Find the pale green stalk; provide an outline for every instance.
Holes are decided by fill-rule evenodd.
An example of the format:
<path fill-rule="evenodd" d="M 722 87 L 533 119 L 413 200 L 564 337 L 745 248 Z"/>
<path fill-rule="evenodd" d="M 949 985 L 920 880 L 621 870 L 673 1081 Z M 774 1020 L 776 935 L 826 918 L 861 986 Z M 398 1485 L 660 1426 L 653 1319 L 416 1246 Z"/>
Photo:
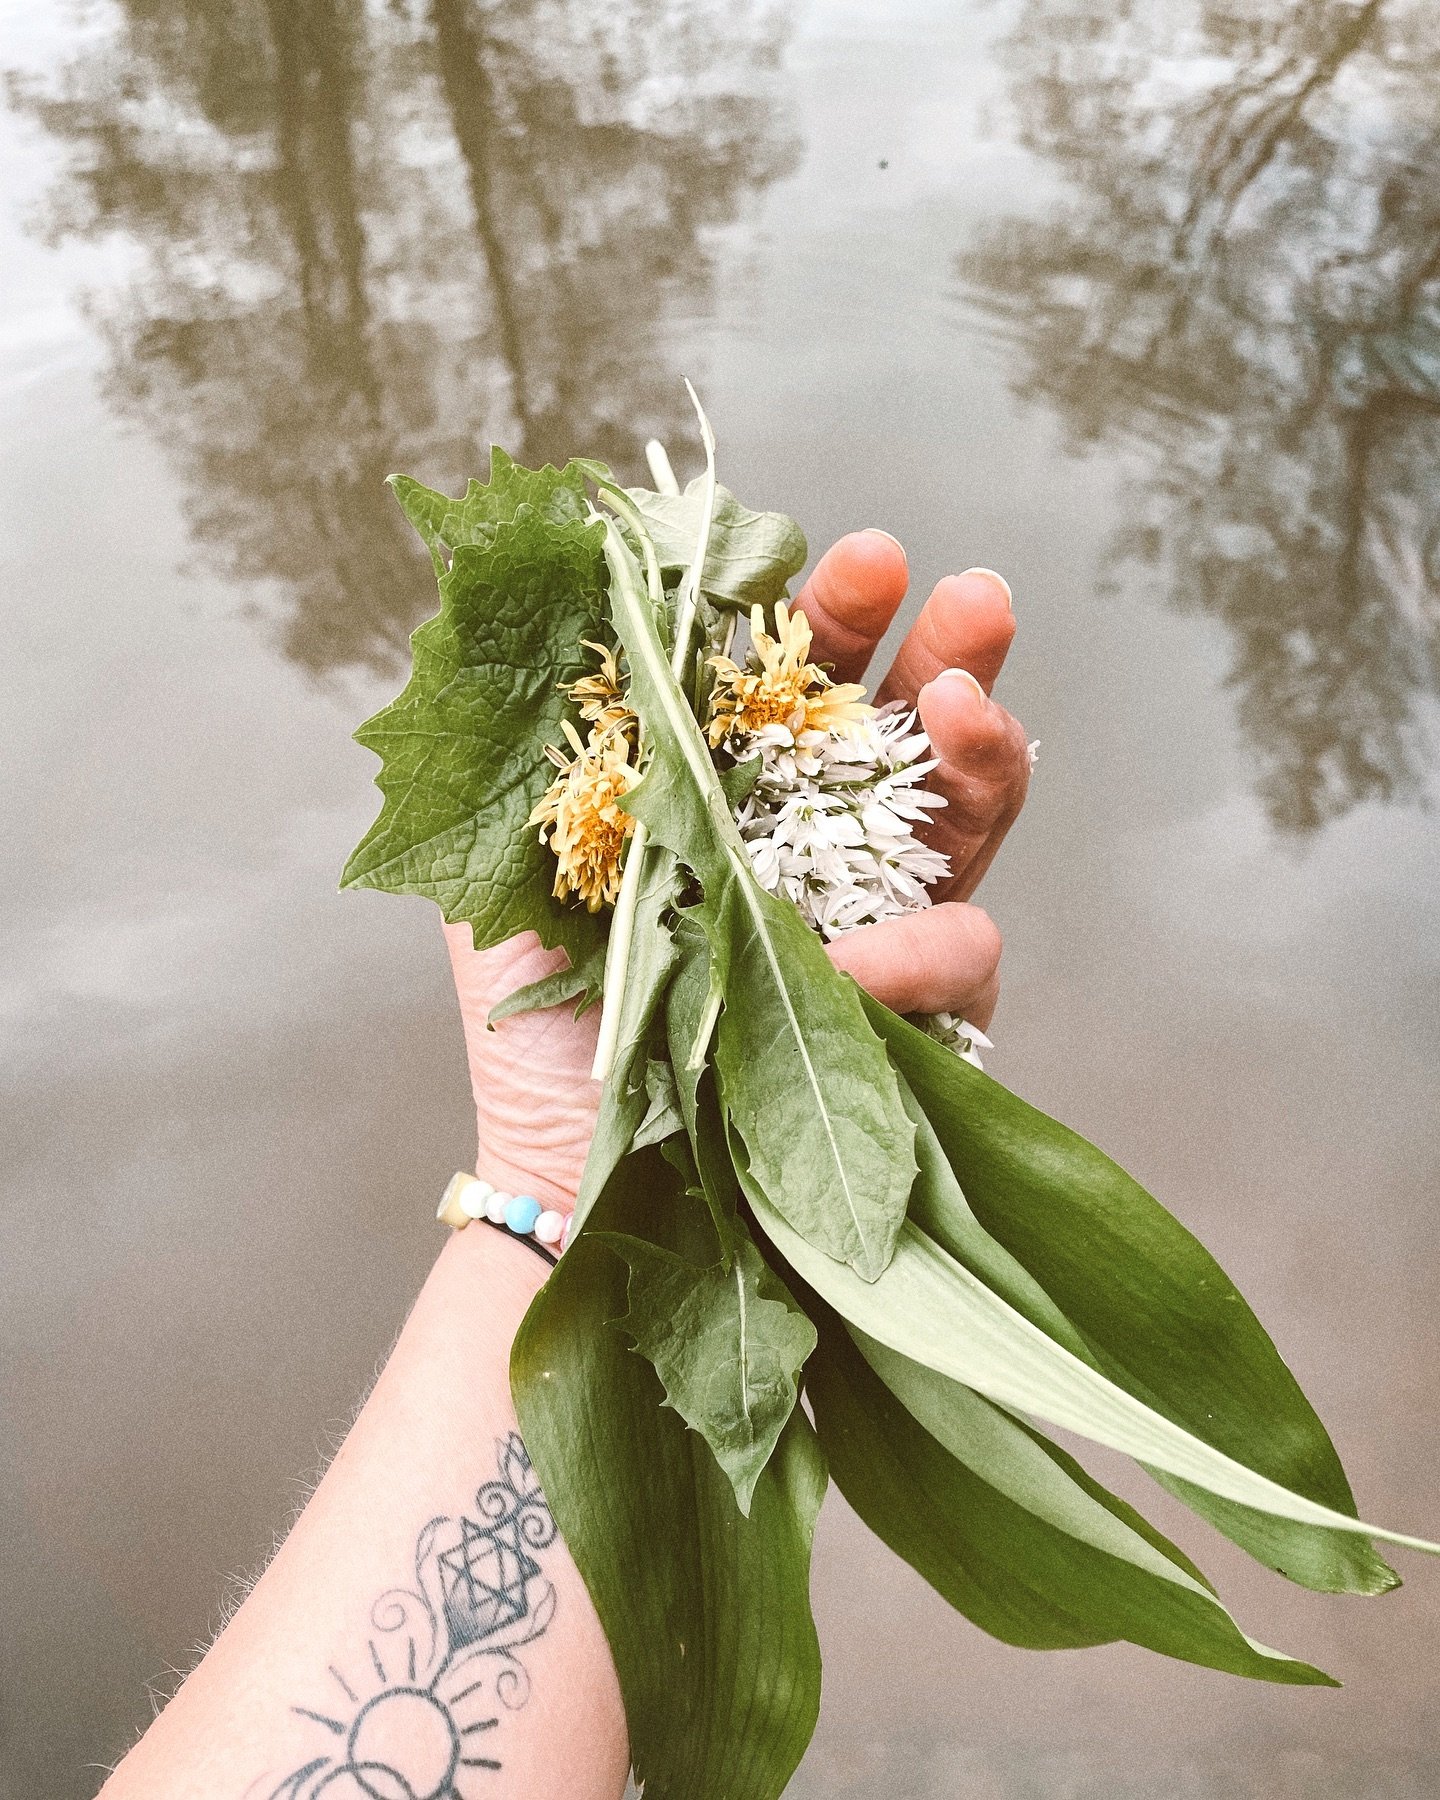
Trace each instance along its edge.
<path fill-rule="evenodd" d="M 600 1027 L 591 1073 L 592 1079 L 604 1082 L 610 1074 L 618 1041 L 621 1013 L 648 837 L 645 823 L 637 821 L 631 835 L 607 946 Z M 654 547 L 642 519 L 619 490 L 604 486 L 601 495 L 623 516 L 638 536 L 645 559 L 648 595 L 652 609 L 664 608 L 663 581 Z M 629 572 L 606 552 L 613 582 L 629 580 Z"/>
<path fill-rule="evenodd" d="M 618 1041 L 622 999 L 627 978 L 636 911 L 648 839 L 646 826 L 637 820 L 631 835 L 621 885 L 614 910 L 604 972 L 601 1022 L 591 1073 L 592 1079 L 603 1082 L 610 1073 Z"/>
<path fill-rule="evenodd" d="M 652 438 L 645 444 L 645 453 L 655 490 L 662 495 L 679 496 L 680 489 L 664 444 L 660 440 Z"/>
<path fill-rule="evenodd" d="M 718 985 L 712 985 L 705 1008 L 697 1029 L 687 1063 L 687 1069 L 691 1072 L 703 1071 L 707 1052 L 721 1013 L 724 995 Z"/>
<path fill-rule="evenodd" d="M 693 386 L 687 379 L 685 385 L 698 419 L 706 455 L 705 489 L 695 551 L 679 588 L 671 669 L 678 683 L 685 686 L 685 667 L 712 526 L 716 492 L 715 441 L 712 429 Z"/>
<path fill-rule="evenodd" d="M 644 823 L 637 821 L 631 839 L 616 903 L 607 950 L 600 1029 L 591 1073 L 593 1079 L 604 1081 L 610 1075 L 618 1040 L 621 1013 L 648 836 Z M 696 412 L 706 453 L 706 481 L 701 518 L 694 555 L 682 579 L 678 595 L 671 669 L 677 681 L 682 683 L 713 519 L 716 485 L 714 434 L 693 386 L 687 379 L 685 385 Z M 663 582 L 653 544 L 640 515 L 621 491 L 607 484 L 601 490 L 606 501 L 630 526 L 643 548 L 650 603 L 658 618 L 664 612 Z M 680 492 L 663 445 L 650 439 L 645 451 L 658 492 Z M 611 561 L 612 580 L 622 579 L 621 570 Z"/>

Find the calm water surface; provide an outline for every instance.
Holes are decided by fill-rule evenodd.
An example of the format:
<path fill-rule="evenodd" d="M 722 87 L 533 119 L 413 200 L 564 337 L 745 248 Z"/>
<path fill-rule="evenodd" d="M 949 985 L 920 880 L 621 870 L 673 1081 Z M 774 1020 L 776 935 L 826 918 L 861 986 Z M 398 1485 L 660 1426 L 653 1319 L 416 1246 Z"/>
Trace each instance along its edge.
<path fill-rule="evenodd" d="M 391 691 L 433 587 L 379 481 L 395 466 L 453 488 L 498 440 L 522 457 L 600 454 L 634 475 L 650 432 L 693 454 L 680 375 L 702 385 L 734 487 L 798 515 L 813 540 L 876 523 L 907 539 L 917 586 L 978 561 L 1010 575 L 1022 628 L 1006 697 L 1045 745 L 1029 811 L 984 895 L 1009 936 L 996 1074 L 1105 1143 L 1199 1230 L 1239 1279 L 1331 1423 L 1370 1516 L 1436 1530 L 1440 847 L 1433 813 L 1440 607 L 1440 38 L 1428 0 L 960 4 L 912 0 L 563 4 L 558 0 L 148 0 L 43 9 L 3 0 L 0 60 L 10 72 L 0 325 L 6 880 L 0 893 L 5 1088 L 0 1793 L 18 1800 L 82 1800 L 216 1619 L 225 1578 L 258 1564 L 396 1331 L 436 1247 L 427 1198 L 468 1152 L 465 1073 L 435 921 L 425 906 L 335 893 L 336 871 L 375 805 L 352 725 Z M 1178 1525 L 1254 1633 L 1336 1671 L 1343 1693 L 1256 1688 L 1119 1649 L 1034 1657 L 991 1643 L 949 1612 L 832 1501 L 818 1548 L 817 1603 L 828 1654 L 824 1717 L 797 1796 L 1011 1800 L 1434 1795 L 1440 1576 L 1410 1561 L 1411 1586 L 1379 1603 L 1328 1601 L 1272 1582 L 1188 1520 Z"/>

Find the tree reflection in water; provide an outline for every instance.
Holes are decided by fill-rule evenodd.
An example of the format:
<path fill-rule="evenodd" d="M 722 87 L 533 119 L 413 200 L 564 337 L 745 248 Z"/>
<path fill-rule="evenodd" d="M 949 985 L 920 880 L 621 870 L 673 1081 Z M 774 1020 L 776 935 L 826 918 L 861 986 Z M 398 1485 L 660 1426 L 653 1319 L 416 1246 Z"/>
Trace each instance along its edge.
<path fill-rule="evenodd" d="M 1163 5 L 1029 0 L 1004 49 L 1023 141 L 1073 183 L 1073 195 L 1048 218 L 994 223 L 958 262 L 966 296 L 1010 342 L 1019 391 L 1055 407 L 1075 448 L 1131 446 L 1139 456 L 1120 553 L 1156 569 L 1176 602 L 1222 619 L 1234 638 L 1233 682 L 1270 817 L 1282 831 L 1307 833 L 1366 799 L 1416 792 L 1424 772 L 1430 703 L 1440 684 L 1440 51 L 1432 0 L 1177 0 Z"/>
<path fill-rule="evenodd" d="M 484 460 L 478 445 L 493 437 L 524 460 L 592 453 L 633 474 L 652 432 L 686 443 L 693 428 L 666 339 L 673 324 L 706 308 L 710 235 L 796 159 L 775 92 L 787 14 L 762 0 L 674 8 L 662 0 L 619 0 L 604 9 L 532 0 L 121 0 L 106 31 L 47 88 L 16 81 L 14 97 L 71 147 L 68 169 L 50 204 L 50 236 L 121 234 L 139 250 L 134 282 L 96 305 L 109 345 L 111 394 L 151 429 L 181 468 L 194 539 L 226 576 L 275 583 L 284 651 L 314 673 L 345 666 L 395 667 L 424 602 L 406 526 L 380 485 L 397 466 L 453 489 Z"/>

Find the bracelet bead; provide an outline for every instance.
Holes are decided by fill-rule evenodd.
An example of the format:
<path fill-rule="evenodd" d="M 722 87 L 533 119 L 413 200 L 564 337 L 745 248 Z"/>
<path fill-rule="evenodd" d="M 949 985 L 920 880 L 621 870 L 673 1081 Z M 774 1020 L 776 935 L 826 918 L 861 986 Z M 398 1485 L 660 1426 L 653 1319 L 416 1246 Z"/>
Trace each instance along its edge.
<path fill-rule="evenodd" d="M 542 1243 L 548 1245 L 558 1243 L 565 1228 L 566 1220 L 564 1215 L 554 1210 L 545 1210 L 540 1213 L 533 1227 L 534 1236 Z"/>
<path fill-rule="evenodd" d="M 473 1220 L 486 1216 L 486 1208 L 489 1200 L 495 1191 L 490 1184 L 477 1177 L 473 1182 L 466 1184 L 458 1196 L 458 1204 L 467 1217 Z"/>
<path fill-rule="evenodd" d="M 504 1211 L 504 1222 L 510 1230 L 518 1235 L 527 1235 L 532 1230 L 542 1211 L 539 1201 L 528 1194 L 511 1197 Z"/>

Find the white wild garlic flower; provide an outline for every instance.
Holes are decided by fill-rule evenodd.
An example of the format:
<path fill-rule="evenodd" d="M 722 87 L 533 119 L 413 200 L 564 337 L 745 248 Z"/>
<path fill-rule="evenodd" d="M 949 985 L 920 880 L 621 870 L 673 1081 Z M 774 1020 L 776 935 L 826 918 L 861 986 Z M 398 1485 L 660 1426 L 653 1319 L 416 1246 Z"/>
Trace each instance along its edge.
<path fill-rule="evenodd" d="M 825 938 L 929 904 L 928 887 L 948 873 L 948 858 L 920 842 L 915 829 L 944 798 L 923 789 L 924 778 L 935 765 L 927 736 L 916 727 L 915 714 L 895 705 L 828 729 L 794 731 L 779 723 L 727 738 L 726 747 L 740 762 L 761 754 L 760 772 L 736 817 L 761 885 L 791 900 Z"/>
<path fill-rule="evenodd" d="M 945 799 L 925 789 L 923 780 L 936 765 L 926 733 L 917 727 L 915 712 L 895 703 L 828 729 L 794 730 L 780 722 L 727 736 L 723 746 L 740 762 L 761 756 L 760 773 L 736 814 L 758 880 L 771 892 L 791 899 L 808 923 L 826 938 L 931 904 L 929 888 L 949 873 L 948 857 L 922 843 L 915 830 Z M 992 1047 L 988 1038 L 970 1023 L 944 1012 L 922 1022 L 929 1034 L 980 1068 L 979 1049 Z"/>

